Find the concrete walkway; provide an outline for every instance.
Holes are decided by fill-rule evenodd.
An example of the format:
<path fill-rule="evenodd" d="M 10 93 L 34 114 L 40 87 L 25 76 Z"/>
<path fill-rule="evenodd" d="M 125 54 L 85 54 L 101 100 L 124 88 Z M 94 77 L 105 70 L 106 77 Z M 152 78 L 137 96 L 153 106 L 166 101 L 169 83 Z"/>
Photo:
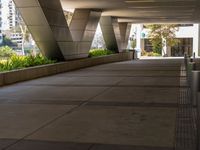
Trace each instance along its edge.
<path fill-rule="evenodd" d="M 173 150 L 175 143 L 175 136 L 177 104 L 179 99 L 179 93 L 181 86 L 186 86 L 180 80 L 180 70 L 181 60 L 140 60 L 142 61 L 123 62 L 97 66 L 76 71 L 61 74 L 4 87 L 0 89 L 0 149 L 17 150 Z"/>

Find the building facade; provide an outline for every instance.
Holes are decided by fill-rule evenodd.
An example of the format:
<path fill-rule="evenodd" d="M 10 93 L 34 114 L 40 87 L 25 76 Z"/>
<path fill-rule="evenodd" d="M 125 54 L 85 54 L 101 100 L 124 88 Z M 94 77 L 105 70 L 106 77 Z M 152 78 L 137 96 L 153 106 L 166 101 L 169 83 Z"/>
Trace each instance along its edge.
<path fill-rule="evenodd" d="M 15 6 L 12 0 L 2 0 L 0 1 L 1 9 L 1 15 L 0 13 L 1 19 L 1 31 L 10 30 L 14 27 L 15 27 L 16 23 L 16 14 L 15 16 L 16 12 L 15 14 L 16 11 Z"/>
<path fill-rule="evenodd" d="M 200 32 L 200 28 L 199 24 L 179 24 L 177 25 L 179 30 L 175 33 L 176 37 L 176 38 L 179 41 L 177 45 L 172 47 L 163 47 L 163 55 L 166 54 L 167 56 L 178 57 L 184 56 L 184 53 L 186 53 L 192 56 L 195 52 L 195 56 L 198 57 L 199 55 L 199 54 L 198 50 L 200 49 L 200 45 L 199 43 L 200 39 L 199 38 Z M 136 47 L 135 49 L 139 51 L 137 55 L 141 56 L 141 51 L 146 50 L 144 51 L 149 52 L 153 51 L 152 49 L 152 45 L 149 39 L 148 38 L 149 29 L 145 28 L 143 24 L 134 24 L 132 28 L 131 35 L 133 37 L 136 39 Z"/>

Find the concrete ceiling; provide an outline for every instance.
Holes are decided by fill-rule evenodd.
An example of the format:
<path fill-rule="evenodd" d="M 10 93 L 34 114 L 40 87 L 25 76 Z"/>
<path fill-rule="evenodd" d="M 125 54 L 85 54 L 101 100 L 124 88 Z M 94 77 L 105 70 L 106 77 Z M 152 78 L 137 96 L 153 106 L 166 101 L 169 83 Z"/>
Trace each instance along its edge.
<path fill-rule="evenodd" d="M 86 8 L 100 9 L 103 10 L 103 15 L 106 16 L 111 16 L 119 18 L 120 23 L 121 22 L 146 23 L 179 23 L 177 22 L 186 23 L 200 23 L 200 0 L 61 0 L 62 6 L 63 4 L 63 9 Z"/>

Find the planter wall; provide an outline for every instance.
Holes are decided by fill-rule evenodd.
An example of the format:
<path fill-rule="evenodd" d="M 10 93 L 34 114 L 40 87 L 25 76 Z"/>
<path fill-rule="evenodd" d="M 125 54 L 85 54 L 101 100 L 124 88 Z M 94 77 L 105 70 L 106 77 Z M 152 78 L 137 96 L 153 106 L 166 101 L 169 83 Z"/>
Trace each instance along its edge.
<path fill-rule="evenodd" d="M 19 82 L 33 79 L 52 75 L 65 72 L 92 66 L 108 63 L 123 61 L 132 60 L 133 56 L 133 53 L 131 52 L 123 52 L 125 53 L 120 53 L 111 55 L 93 58 L 88 58 L 77 60 L 63 62 L 59 63 L 44 65 L 33 67 L 17 70 L 6 72 L 0 73 L 0 86 L 2 86 Z"/>

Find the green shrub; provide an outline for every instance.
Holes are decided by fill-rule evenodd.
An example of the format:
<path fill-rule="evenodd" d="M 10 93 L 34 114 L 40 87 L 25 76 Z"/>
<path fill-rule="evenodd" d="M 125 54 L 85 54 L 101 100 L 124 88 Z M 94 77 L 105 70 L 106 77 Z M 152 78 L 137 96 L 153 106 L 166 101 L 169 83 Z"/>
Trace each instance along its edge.
<path fill-rule="evenodd" d="M 142 56 L 161 56 L 161 54 L 153 52 L 146 52 L 144 49 L 142 52 Z"/>
<path fill-rule="evenodd" d="M 131 47 L 134 49 L 136 46 L 136 39 L 135 39 L 131 41 Z"/>
<path fill-rule="evenodd" d="M 110 50 L 100 49 L 93 49 L 89 51 L 89 57 L 95 57 L 109 55 L 114 54 L 114 52 Z"/>
<path fill-rule="evenodd" d="M 23 68 L 35 66 L 54 63 L 57 61 L 47 59 L 47 58 L 39 54 L 40 55 L 32 56 L 33 55 L 26 56 L 22 56 L 14 55 L 10 57 L 11 58 L 6 61 L 4 60 L 5 61 L 0 61 L 0 71 L 6 71 L 18 69 L 22 69 Z"/>
<path fill-rule="evenodd" d="M 0 47 L 0 57 L 3 58 L 8 58 L 15 54 L 15 53 L 12 48 L 11 48 L 8 46 L 4 46 Z"/>

